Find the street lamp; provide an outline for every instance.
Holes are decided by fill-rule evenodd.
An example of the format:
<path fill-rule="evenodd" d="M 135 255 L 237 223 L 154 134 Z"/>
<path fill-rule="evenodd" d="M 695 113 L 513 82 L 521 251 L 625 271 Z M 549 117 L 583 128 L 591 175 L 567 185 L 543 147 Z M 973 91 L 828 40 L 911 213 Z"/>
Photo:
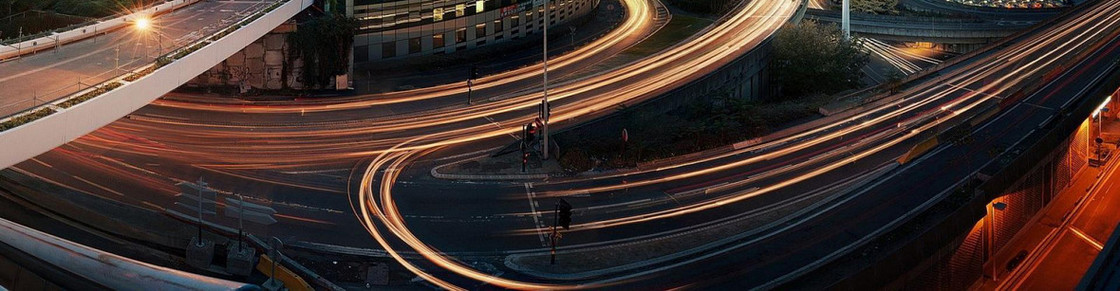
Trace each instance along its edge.
<path fill-rule="evenodd" d="M 1107 106 L 1110 101 L 1111 103 L 1112 96 L 1110 95 L 1095 109 L 1092 115 L 1093 118 L 1097 119 L 1098 126 L 1098 130 L 1097 137 L 1095 140 L 1097 145 L 1097 160 L 1098 164 L 1103 164 L 1102 157 L 1102 148 L 1101 148 L 1103 141 L 1101 137 L 1103 136 L 1103 116 L 1101 116 L 1101 112 L 1107 112 L 1108 110 Z"/>
<path fill-rule="evenodd" d="M 142 32 L 147 31 L 152 31 L 156 36 L 159 49 L 159 54 L 163 53 L 162 39 L 163 35 L 159 32 L 155 30 L 153 26 L 152 19 L 146 16 L 138 18 L 134 21 L 134 26 L 137 30 Z"/>
<path fill-rule="evenodd" d="M 141 17 L 135 21 L 134 25 L 137 29 L 142 31 L 147 30 L 151 27 L 151 19 L 146 17 Z"/>

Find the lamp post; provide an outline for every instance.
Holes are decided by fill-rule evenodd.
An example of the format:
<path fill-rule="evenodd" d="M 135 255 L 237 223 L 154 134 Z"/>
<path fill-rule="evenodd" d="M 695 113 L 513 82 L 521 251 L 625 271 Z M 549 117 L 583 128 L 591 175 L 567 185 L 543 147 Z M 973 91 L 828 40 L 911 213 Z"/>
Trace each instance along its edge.
<path fill-rule="evenodd" d="M 141 17 L 136 19 L 134 23 L 134 27 L 141 32 L 150 31 L 156 35 L 158 45 L 159 53 L 157 53 L 157 57 L 163 53 L 163 49 L 162 42 L 163 35 L 158 31 L 156 31 L 152 22 L 152 19 L 147 17 Z"/>
<path fill-rule="evenodd" d="M 842 29 L 844 36 L 845 41 L 850 39 L 850 0 L 842 0 Z"/>
<path fill-rule="evenodd" d="M 550 0 L 543 0 L 544 4 L 543 45 L 543 101 L 546 107 L 548 103 L 548 28 L 550 25 Z M 549 158 L 549 132 L 548 128 L 549 120 L 548 114 L 544 112 L 542 121 L 542 158 L 546 160 Z"/>
<path fill-rule="evenodd" d="M 1102 112 L 1108 112 L 1107 104 L 1111 102 L 1112 96 L 1110 95 L 1099 105 L 1092 115 L 1093 118 L 1097 119 L 1098 127 L 1097 137 L 1095 141 L 1097 145 L 1096 153 L 1098 165 L 1103 165 L 1102 148 L 1103 138 L 1102 140 L 1103 132 L 1103 119 Z"/>

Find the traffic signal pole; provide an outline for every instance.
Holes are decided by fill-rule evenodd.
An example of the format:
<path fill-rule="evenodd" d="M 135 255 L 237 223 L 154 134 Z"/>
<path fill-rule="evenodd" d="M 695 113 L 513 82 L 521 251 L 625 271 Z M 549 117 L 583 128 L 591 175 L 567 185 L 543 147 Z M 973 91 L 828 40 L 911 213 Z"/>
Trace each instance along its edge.
<path fill-rule="evenodd" d="M 559 202 L 555 204 L 554 211 L 554 223 L 552 227 L 552 235 L 550 236 L 551 248 L 551 257 L 550 264 L 555 266 L 556 260 L 556 248 L 558 241 L 557 237 L 558 233 L 559 212 L 560 205 Z"/>
<path fill-rule="evenodd" d="M 544 35 L 543 54 L 544 54 L 543 65 L 544 70 L 543 75 L 543 100 L 546 105 L 548 102 L 548 28 L 550 25 L 549 15 L 550 15 L 550 0 L 545 0 L 544 7 L 544 25 L 543 31 Z M 549 141 L 549 115 L 547 111 L 544 114 L 542 129 L 542 159 L 546 160 L 549 159 L 549 150 L 550 146 Z"/>

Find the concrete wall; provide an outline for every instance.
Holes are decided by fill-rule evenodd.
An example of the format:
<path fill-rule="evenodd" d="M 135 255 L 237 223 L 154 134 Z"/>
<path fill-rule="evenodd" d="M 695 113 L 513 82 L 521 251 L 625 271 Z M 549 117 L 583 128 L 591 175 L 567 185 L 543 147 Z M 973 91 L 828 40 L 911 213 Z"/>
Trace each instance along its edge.
<path fill-rule="evenodd" d="M 290 0 L 266 15 L 218 40 L 134 82 L 125 82 L 123 86 L 92 99 L 66 109 L 59 108 L 57 113 L 0 133 L 0 146 L 4 151 L 0 158 L 0 168 L 6 168 L 55 148 L 104 126 L 144 106 L 225 60 L 312 4 L 312 0 Z"/>
<path fill-rule="evenodd" d="M 981 20 L 902 16 L 877 15 L 853 13 L 851 26 L 853 33 L 864 36 L 887 40 L 904 41 L 918 41 L 948 44 L 985 44 L 1013 34 L 1035 23 L 1030 21 L 989 21 Z M 808 14 L 807 18 L 830 23 L 840 23 L 840 13 L 836 11 L 811 10 Z"/>
<path fill-rule="evenodd" d="M 1115 88 L 1120 87 L 1120 70 L 1114 69 L 1102 84 L 1090 92 L 1078 103 L 1069 108 L 1065 117 L 1051 124 L 1043 136 L 1007 164 L 999 169 L 986 169 L 980 174 L 988 174 L 989 178 L 979 185 L 963 188 L 971 190 L 964 203 L 947 198 L 898 229 L 911 228 L 917 234 L 901 238 L 894 248 L 862 270 L 829 287 L 844 290 L 865 290 L 898 287 L 919 276 L 922 266 L 938 267 L 933 262 L 946 261 L 944 257 L 960 244 L 962 235 L 969 233 L 986 213 L 988 204 L 1023 185 L 1039 172 L 1053 170 L 1056 157 L 1066 157 L 1064 150 L 1069 149 L 1070 140 L 1079 136 L 1075 132 L 1101 101 Z M 894 278 L 893 285 L 884 286 L 884 278 Z M 998 170 L 993 173 L 986 173 L 992 170 Z"/>
<path fill-rule="evenodd" d="M 126 25 L 139 16 L 150 15 L 169 12 L 175 9 L 195 3 L 202 0 L 174 0 L 150 7 L 132 14 L 99 21 L 95 23 L 62 32 L 54 33 L 50 35 L 13 44 L 9 46 L 0 46 L 0 60 L 8 59 L 42 50 L 50 49 L 60 45 L 76 41 L 102 33 L 108 32 Z"/>
<path fill-rule="evenodd" d="M 273 30 L 255 41 L 225 60 L 190 81 L 185 85 L 198 87 L 215 86 L 238 86 L 245 85 L 252 88 L 274 90 L 287 88 L 298 89 L 304 88 L 298 78 L 303 64 L 298 60 L 289 63 L 286 68 L 284 63 L 289 59 L 290 48 L 286 37 L 296 29 L 295 21 L 290 21 Z M 288 70 L 286 74 L 282 71 Z"/>

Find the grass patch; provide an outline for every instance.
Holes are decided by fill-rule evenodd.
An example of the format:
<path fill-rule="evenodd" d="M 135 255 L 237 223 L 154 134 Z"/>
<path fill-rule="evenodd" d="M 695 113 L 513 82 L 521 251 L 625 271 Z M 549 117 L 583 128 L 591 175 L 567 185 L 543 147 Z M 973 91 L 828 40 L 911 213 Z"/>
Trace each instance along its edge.
<path fill-rule="evenodd" d="M 702 30 L 714 22 L 710 19 L 680 15 L 674 15 L 672 19 L 661 29 L 643 41 L 622 52 L 622 54 L 644 56 L 658 52 L 676 44 Z"/>
<path fill-rule="evenodd" d="M 618 108 L 619 112 L 609 120 L 559 133 L 555 137 L 562 150 L 559 160 L 561 167 L 570 172 L 579 172 L 591 169 L 608 169 L 632 167 L 640 163 L 711 149 L 766 135 L 781 129 L 819 116 L 818 107 L 832 100 L 827 96 L 820 95 L 785 101 L 767 102 L 746 101 L 738 99 L 719 99 L 699 102 L 661 114 L 654 114 L 643 108 Z M 626 128 L 630 141 L 624 145 L 621 139 L 621 130 Z"/>

